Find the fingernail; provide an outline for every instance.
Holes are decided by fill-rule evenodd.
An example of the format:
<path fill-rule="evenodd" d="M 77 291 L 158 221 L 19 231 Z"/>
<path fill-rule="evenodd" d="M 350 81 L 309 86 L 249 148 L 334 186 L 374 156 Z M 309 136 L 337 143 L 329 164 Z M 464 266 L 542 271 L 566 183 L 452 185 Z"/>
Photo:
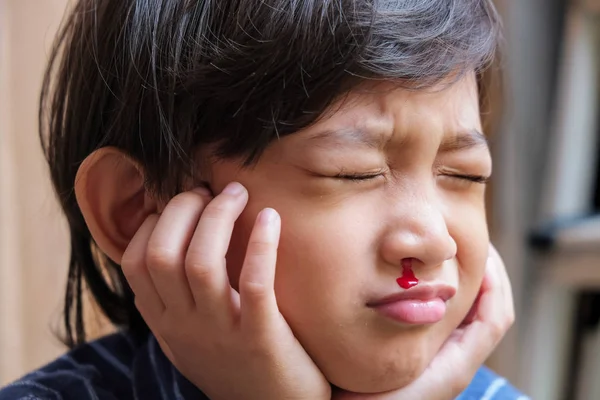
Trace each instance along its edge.
<path fill-rule="evenodd" d="M 260 222 L 265 225 L 275 223 L 279 217 L 278 213 L 273 209 L 271 208 L 265 208 L 265 209 L 261 211 L 259 218 Z"/>
<path fill-rule="evenodd" d="M 233 182 L 229 184 L 223 189 L 223 193 L 225 193 L 233 196 L 237 196 L 243 193 L 245 189 L 244 188 L 241 184 L 236 182 Z"/>

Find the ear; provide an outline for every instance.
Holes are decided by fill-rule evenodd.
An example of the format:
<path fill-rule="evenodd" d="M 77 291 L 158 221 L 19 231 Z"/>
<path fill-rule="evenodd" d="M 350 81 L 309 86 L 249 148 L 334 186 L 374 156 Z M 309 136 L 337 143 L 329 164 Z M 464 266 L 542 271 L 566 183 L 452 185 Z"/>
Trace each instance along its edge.
<path fill-rule="evenodd" d="M 87 157 L 79 167 L 75 182 L 75 195 L 82 214 L 93 238 L 102 251 L 113 261 L 120 264 L 124 252 L 132 238 L 149 214 L 157 213 L 157 204 L 148 194 L 144 185 L 144 177 L 143 170 L 140 164 L 120 150 L 112 147 L 106 147 L 98 150 Z"/>

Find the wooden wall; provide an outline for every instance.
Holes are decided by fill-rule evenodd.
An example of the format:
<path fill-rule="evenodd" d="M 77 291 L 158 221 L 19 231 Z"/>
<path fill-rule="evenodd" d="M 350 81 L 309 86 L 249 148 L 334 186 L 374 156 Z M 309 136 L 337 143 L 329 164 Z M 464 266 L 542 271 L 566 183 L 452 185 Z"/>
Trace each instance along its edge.
<path fill-rule="evenodd" d="M 50 43 L 62 16 L 67 0 L 0 0 L 0 385 L 7 382 L 55 357 L 64 350 L 52 333 L 52 329 L 58 326 L 67 265 L 67 235 L 66 226 L 52 192 L 37 135 L 37 99 Z"/>

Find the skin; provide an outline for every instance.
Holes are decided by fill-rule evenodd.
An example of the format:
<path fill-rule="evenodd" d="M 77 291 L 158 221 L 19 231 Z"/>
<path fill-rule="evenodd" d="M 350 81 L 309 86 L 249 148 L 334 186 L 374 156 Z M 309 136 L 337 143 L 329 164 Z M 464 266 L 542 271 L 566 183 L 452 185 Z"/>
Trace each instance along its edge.
<path fill-rule="evenodd" d="M 211 179 L 213 190 L 218 192 L 232 180 L 240 181 L 250 192 L 248 204 L 237 223 L 227 258 L 230 279 L 235 287 L 243 260 L 245 248 L 257 214 L 263 207 L 272 207 L 280 213 L 282 221 L 275 288 L 279 307 L 296 336 L 330 382 L 351 391 L 368 392 L 388 390 L 404 386 L 421 374 L 445 341 L 461 322 L 474 302 L 482 281 L 489 241 L 485 217 L 484 185 L 463 179 L 459 175 L 490 176 L 491 158 L 484 139 L 470 134 L 481 129 L 475 78 L 471 75 L 443 90 L 438 87 L 426 92 L 412 92 L 385 86 L 350 96 L 343 108 L 306 130 L 273 143 L 253 169 L 241 169 L 236 161 L 212 162 Z M 432 325 L 408 326 L 381 316 L 367 303 L 401 290 L 394 280 L 402 274 L 401 260 L 411 260 L 415 274 L 422 283 L 443 282 L 457 289 L 457 294 L 447 302 L 447 313 L 442 321 Z M 380 175 L 359 181 L 335 178 L 338 173 Z M 322 131 L 339 131 L 345 134 L 319 136 Z M 463 137 L 465 146 L 451 146 Z M 362 129 L 363 133 L 348 134 L 351 129 Z M 368 137 L 375 143 L 363 143 Z"/>
<path fill-rule="evenodd" d="M 489 248 L 484 209 L 484 184 L 473 182 L 473 176 L 487 177 L 492 172 L 489 151 L 481 136 L 472 133 L 481 129 L 475 79 L 469 75 L 455 84 L 425 92 L 411 92 L 384 85 L 362 88 L 310 128 L 272 143 L 253 168 L 242 168 L 238 160 L 213 160 L 204 171 L 212 191 L 199 188 L 179 194 L 165 204 L 158 204 L 144 188 L 143 169 L 119 149 L 104 148 L 89 156 L 80 167 L 75 188 L 77 200 L 92 235 L 105 254 L 121 265 L 136 298 L 136 305 L 173 365 L 212 399 L 345 399 L 398 400 L 420 398 L 446 400 L 459 394 L 514 320 L 510 287 L 501 259 Z M 388 319 L 369 306 L 372 301 L 402 291 L 395 282 L 407 260 L 422 283 L 442 282 L 455 288 L 457 294 L 448 301 L 445 317 L 435 324 L 407 325 Z M 348 129 L 359 127 L 361 134 L 350 134 Z"/>

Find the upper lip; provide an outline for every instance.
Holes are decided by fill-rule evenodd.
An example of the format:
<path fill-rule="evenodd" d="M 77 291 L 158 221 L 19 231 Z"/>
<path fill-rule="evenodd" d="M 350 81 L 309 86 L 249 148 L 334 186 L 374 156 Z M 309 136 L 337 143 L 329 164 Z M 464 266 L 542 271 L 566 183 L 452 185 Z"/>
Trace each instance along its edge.
<path fill-rule="evenodd" d="M 373 307 L 381 306 L 403 300 L 418 300 L 425 301 L 440 298 L 445 302 L 455 295 L 456 289 L 450 285 L 444 284 L 419 284 L 419 285 L 401 292 L 394 293 L 378 299 L 367 304 L 368 306 Z"/>

